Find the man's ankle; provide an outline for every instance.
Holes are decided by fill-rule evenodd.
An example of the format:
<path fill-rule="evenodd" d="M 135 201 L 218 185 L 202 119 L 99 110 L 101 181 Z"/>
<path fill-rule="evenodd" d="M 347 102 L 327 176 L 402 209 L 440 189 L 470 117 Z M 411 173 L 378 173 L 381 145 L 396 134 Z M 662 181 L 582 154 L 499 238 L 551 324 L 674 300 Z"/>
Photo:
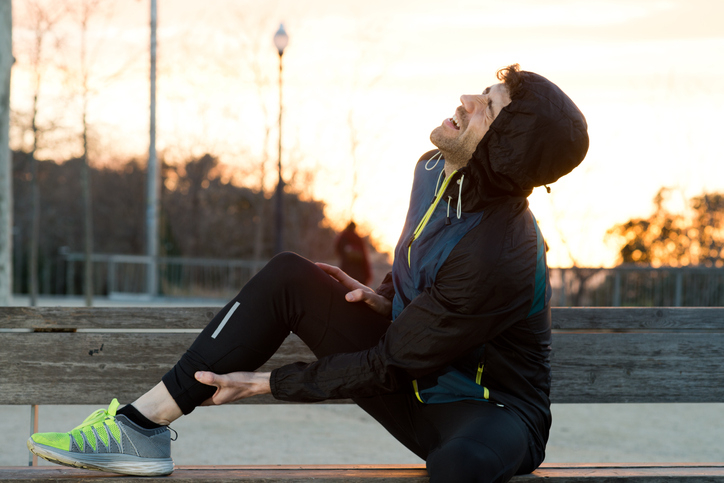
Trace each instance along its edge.
<path fill-rule="evenodd" d="M 131 404 L 128 404 L 118 410 L 116 414 L 123 415 L 127 417 L 131 421 L 141 427 L 145 429 L 156 429 L 165 425 L 155 423 L 142 414 L 136 407 Z"/>

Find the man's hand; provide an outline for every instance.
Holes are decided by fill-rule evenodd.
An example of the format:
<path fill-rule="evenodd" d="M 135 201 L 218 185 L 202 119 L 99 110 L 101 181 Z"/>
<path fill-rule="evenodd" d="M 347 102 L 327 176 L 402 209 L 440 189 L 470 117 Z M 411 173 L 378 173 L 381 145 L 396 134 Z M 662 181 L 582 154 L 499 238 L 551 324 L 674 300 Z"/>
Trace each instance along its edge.
<path fill-rule="evenodd" d="M 385 316 L 390 317 L 392 312 L 392 303 L 386 298 L 378 294 L 373 290 L 348 275 L 338 267 L 329 265 L 324 263 L 316 263 L 316 265 L 342 284 L 346 288 L 351 291 L 344 296 L 348 302 L 364 302 L 375 311 Z"/>
<path fill-rule="evenodd" d="M 216 405 L 220 405 L 228 403 L 251 396 L 271 393 L 270 384 L 270 373 L 246 372 L 237 372 L 220 375 L 212 372 L 200 371 L 195 373 L 195 379 L 206 385 L 217 387 L 216 393 L 209 399 L 203 402 L 201 406 Z"/>

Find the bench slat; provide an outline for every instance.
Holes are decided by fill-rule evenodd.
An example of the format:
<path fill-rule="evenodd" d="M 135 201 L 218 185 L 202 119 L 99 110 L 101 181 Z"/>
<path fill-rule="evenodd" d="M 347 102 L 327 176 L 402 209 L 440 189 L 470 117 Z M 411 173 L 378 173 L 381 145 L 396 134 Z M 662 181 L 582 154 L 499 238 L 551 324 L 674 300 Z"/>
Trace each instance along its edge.
<path fill-rule="evenodd" d="M 39 333 L 0 333 L 0 398 L 0 404 L 95 404 L 106 405 L 115 397 L 123 403 L 130 403 L 153 386 L 175 363 L 196 338 L 196 334 L 176 333 Z M 315 357 L 302 341 L 292 334 L 272 359 L 258 370 L 269 371 L 276 367 L 299 361 L 314 361 Z M 249 399 L 245 402 L 256 404 L 280 403 L 269 395 Z M 332 403 L 349 401 L 329 401 Z"/>
<path fill-rule="evenodd" d="M 423 465 L 415 466 L 401 466 L 388 465 L 378 468 L 370 465 L 366 467 L 358 466 L 308 467 L 300 465 L 288 466 L 279 466 L 271 467 L 179 467 L 169 476 L 161 477 L 163 482 L 183 483 L 212 481 L 218 483 L 263 483 L 314 481 L 323 481 L 329 483 L 360 481 L 386 482 L 403 481 L 409 483 L 427 483 L 429 479 Z M 141 483 L 150 481 L 148 477 L 136 477 L 59 467 L 0 467 L 0 481 L 14 481 L 28 483 L 43 483 L 51 481 L 107 482 L 110 476 L 114 483 Z"/>
<path fill-rule="evenodd" d="M 73 328 L 114 329 L 202 329 L 222 307 L 0 307 L 0 328 L 6 329 L 15 328 L 33 329 L 37 328 L 50 329 Z"/>
<path fill-rule="evenodd" d="M 202 329 L 222 307 L 12 307 L 0 307 L 0 329 L 19 328 L 60 328 L 131 329 Z M 713 330 L 724 331 L 724 308 L 667 308 L 553 308 L 553 328 L 557 330 L 598 330 L 602 329 L 617 330 Z"/>
<path fill-rule="evenodd" d="M 657 402 L 724 402 L 724 375 L 720 369 L 724 364 L 724 334 L 720 333 L 565 333 L 555 334 L 551 356 L 552 374 L 551 400 L 555 403 L 634 403 Z"/>
<path fill-rule="evenodd" d="M 551 398 L 554 403 L 724 402 L 724 376 L 720 369 L 724 364 L 724 333 L 663 333 L 561 333 L 555 335 L 551 359 L 553 375 Z M 0 404 L 107 404 L 115 396 L 122 402 L 130 402 L 157 383 L 195 339 L 196 334 L 182 333 L 60 333 L 35 332 L 31 333 L 0 333 Z M 313 353 L 293 334 L 285 342 L 269 362 L 259 370 L 265 371 L 293 362 L 314 360 Z M 243 401 L 256 404 L 279 403 L 269 395 Z"/>
<path fill-rule="evenodd" d="M 617 307 L 578 307 L 574 308 L 552 308 L 552 325 L 554 330 L 661 330 L 705 330 L 724 331 L 724 307 Z"/>

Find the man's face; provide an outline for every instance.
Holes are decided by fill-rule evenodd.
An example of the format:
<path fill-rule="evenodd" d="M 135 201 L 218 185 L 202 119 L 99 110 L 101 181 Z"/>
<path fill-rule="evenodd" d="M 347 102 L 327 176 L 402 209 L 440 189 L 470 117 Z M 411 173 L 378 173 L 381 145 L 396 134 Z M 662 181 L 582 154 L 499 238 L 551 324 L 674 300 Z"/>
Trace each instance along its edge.
<path fill-rule="evenodd" d="M 501 110 L 511 102 L 507 89 L 501 82 L 486 88 L 480 95 L 461 95 L 461 105 L 457 108 L 453 117 L 444 120 L 441 125 L 435 128 L 432 132 L 430 138 L 433 144 L 438 147 L 447 158 L 452 158 L 469 160 L 478 145 Z"/>

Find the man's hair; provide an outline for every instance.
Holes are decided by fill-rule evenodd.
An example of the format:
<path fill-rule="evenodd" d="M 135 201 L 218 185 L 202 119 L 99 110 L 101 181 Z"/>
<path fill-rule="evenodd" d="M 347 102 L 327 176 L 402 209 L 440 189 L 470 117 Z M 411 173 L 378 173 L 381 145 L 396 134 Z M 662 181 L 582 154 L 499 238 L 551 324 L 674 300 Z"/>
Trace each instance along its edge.
<path fill-rule="evenodd" d="M 496 75 L 497 79 L 504 83 L 511 98 L 521 89 L 521 85 L 525 74 L 520 68 L 519 64 L 513 64 L 497 71 Z"/>

